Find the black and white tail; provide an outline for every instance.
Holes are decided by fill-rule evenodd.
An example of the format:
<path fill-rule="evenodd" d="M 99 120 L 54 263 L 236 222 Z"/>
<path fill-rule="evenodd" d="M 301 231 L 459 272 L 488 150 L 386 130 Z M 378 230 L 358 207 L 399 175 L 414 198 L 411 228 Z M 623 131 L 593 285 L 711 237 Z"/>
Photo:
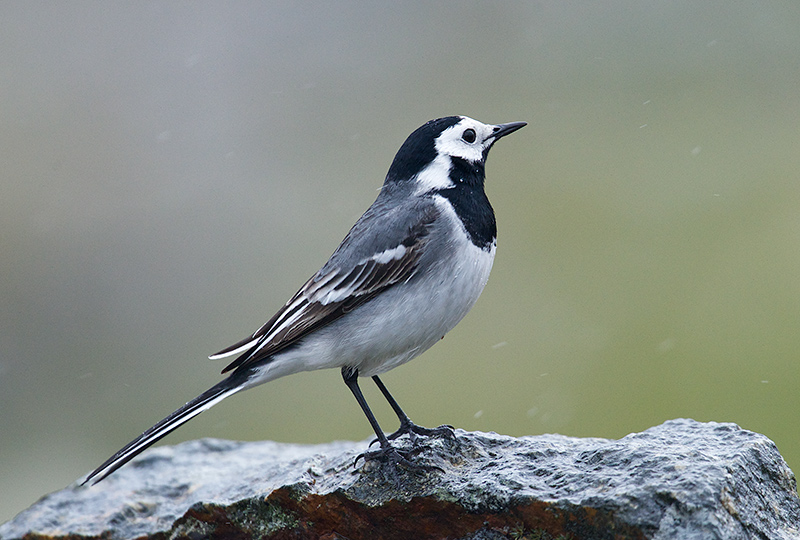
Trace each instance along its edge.
<path fill-rule="evenodd" d="M 112 473 L 146 449 L 189 420 L 218 403 L 229 396 L 245 388 L 246 379 L 235 373 L 230 377 L 224 380 L 192 400 L 147 430 L 116 453 L 90 474 L 82 483 L 82 486 L 89 482 L 96 484 Z"/>

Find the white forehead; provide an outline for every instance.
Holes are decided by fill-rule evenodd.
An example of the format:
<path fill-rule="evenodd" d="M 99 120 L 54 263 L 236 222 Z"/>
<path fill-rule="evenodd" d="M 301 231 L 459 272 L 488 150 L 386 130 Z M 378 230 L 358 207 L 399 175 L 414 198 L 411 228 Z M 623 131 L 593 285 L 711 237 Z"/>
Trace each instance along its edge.
<path fill-rule="evenodd" d="M 485 124 L 468 117 L 462 117 L 461 121 L 445 130 L 436 138 L 435 145 L 438 153 L 461 158 L 471 162 L 476 162 L 482 159 L 484 150 L 494 142 L 493 133 L 494 126 Z M 474 130 L 476 136 L 474 142 L 470 143 L 463 138 L 465 132 L 470 129 Z"/>

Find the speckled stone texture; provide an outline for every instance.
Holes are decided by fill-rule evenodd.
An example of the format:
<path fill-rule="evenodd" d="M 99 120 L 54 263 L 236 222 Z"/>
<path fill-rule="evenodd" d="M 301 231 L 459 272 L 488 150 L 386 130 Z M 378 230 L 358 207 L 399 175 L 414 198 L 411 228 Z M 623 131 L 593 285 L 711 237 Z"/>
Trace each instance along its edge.
<path fill-rule="evenodd" d="M 456 432 L 456 437 L 418 439 L 416 461 L 436 468 L 412 471 L 374 462 L 354 468 L 354 458 L 366 448 L 366 443 L 341 442 L 312 446 L 205 439 L 151 450 L 96 486 L 82 487 L 76 484 L 47 496 L 0 528 L 2 540 L 58 538 L 153 539 L 313 539 L 629 539 L 800 539 L 800 508 L 794 476 L 768 438 L 729 424 L 674 420 L 618 440 L 572 438 L 556 435 L 515 438 L 490 433 Z M 410 449 L 412 442 L 405 437 L 396 442 Z"/>

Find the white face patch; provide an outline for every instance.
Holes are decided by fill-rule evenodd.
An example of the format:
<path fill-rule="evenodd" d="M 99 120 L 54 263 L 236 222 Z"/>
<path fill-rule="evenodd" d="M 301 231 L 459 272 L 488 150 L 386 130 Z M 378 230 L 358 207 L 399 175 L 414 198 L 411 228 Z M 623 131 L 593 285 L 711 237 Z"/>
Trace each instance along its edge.
<path fill-rule="evenodd" d="M 449 176 L 452 165 L 451 157 L 457 157 L 473 163 L 481 161 L 485 152 L 495 141 L 494 133 L 497 126 L 484 124 L 468 117 L 462 117 L 461 121 L 442 132 L 435 140 L 435 146 L 438 156 L 416 176 L 416 182 L 417 186 L 416 195 L 438 190 L 452 188 L 454 184 Z"/>
<path fill-rule="evenodd" d="M 468 117 L 462 117 L 461 121 L 442 132 L 435 141 L 436 149 L 440 156 L 445 155 L 461 158 L 473 163 L 482 160 L 484 151 L 494 143 L 495 139 L 493 135 L 495 126 L 484 124 Z"/>
<path fill-rule="evenodd" d="M 437 190 L 450 188 L 454 186 L 453 182 L 450 180 L 449 175 L 452 164 L 449 155 L 440 153 L 437 157 L 417 175 L 416 180 L 417 189 L 416 194 L 420 194 Z"/>

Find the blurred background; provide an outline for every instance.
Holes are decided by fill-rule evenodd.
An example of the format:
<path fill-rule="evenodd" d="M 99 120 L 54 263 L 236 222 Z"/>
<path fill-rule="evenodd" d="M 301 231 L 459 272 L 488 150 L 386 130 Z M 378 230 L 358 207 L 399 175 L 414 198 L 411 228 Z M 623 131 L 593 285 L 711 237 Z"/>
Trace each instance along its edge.
<path fill-rule="evenodd" d="M 489 123 L 525 120 L 530 126 L 497 145 L 488 161 L 486 189 L 497 214 L 499 234 L 495 269 L 482 298 L 461 325 L 424 356 L 386 375 L 384 381 L 415 422 L 523 436 L 545 433 L 615 438 L 679 417 L 734 423 L 771 437 L 795 472 L 800 466 L 800 7 L 798 2 L 608 1 L 600 3 L 568 2 L 319 3 L 290 6 L 280 2 L 3 2 L 0 6 L 0 345 L 0 522 L 85 474 L 146 428 L 219 380 L 223 363 L 205 357 L 242 338 L 263 323 L 324 261 L 375 196 L 395 152 L 410 132 L 430 118 L 461 113 Z M 370 427 L 336 370 L 296 375 L 229 399 L 166 438 L 166 444 L 202 437 L 311 443 L 371 437 Z M 387 432 L 397 421 L 372 385 L 363 386 Z"/>

